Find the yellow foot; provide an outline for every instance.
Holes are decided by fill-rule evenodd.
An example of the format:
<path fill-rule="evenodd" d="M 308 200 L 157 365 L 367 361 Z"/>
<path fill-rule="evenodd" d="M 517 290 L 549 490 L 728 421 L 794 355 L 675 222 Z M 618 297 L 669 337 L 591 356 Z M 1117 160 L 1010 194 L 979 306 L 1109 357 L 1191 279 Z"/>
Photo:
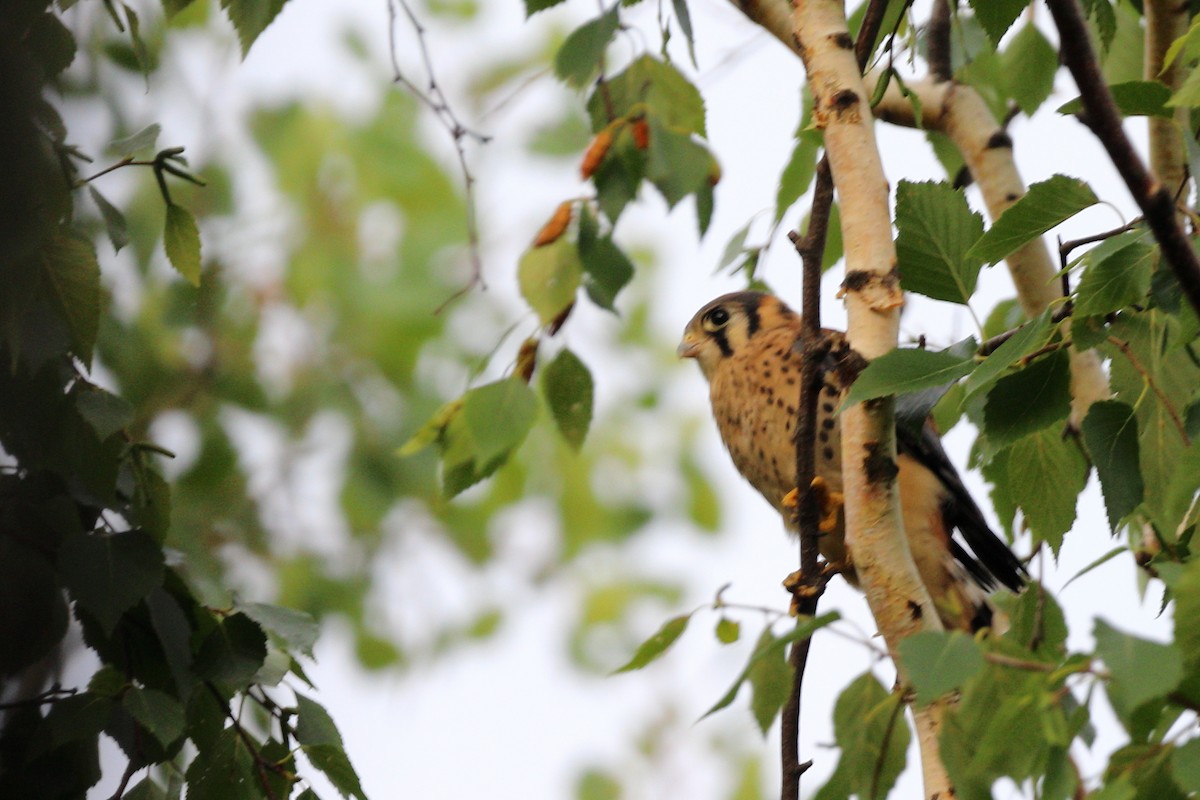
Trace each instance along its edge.
<path fill-rule="evenodd" d="M 830 533 L 837 529 L 838 515 L 844 504 L 844 497 L 842 493 L 831 490 L 824 479 L 818 476 L 813 479 L 811 486 L 817 495 L 817 500 L 821 515 L 818 526 L 820 533 Z"/>
<path fill-rule="evenodd" d="M 793 488 L 783 497 L 781 502 L 783 507 L 794 511 L 799 506 L 799 498 L 798 489 Z"/>
<path fill-rule="evenodd" d="M 826 562 L 822 562 L 815 581 L 809 580 L 800 569 L 790 574 L 783 580 L 782 585 L 792 596 L 789 611 L 790 616 L 799 616 L 799 605 L 805 600 L 820 596 L 824 591 L 826 585 L 832 577 L 842 571 L 842 565 Z"/>

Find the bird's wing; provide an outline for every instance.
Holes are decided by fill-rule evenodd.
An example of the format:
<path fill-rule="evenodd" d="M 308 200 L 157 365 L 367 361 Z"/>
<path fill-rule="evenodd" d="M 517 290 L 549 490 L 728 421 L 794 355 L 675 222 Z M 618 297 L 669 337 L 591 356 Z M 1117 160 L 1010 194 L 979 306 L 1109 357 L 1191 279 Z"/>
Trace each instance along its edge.
<path fill-rule="evenodd" d="M 1025 571 L 1020 562 L 1007 546 L 991 529 L 957 473 L 932 426 L 927 423 L 918 437 L 901 426 L 897 426 L 897 440 L 898 450 L 909 455 L 934 473 L 945 489 L 943 512 L 948 526 L 960 532 L 970 552 L 956 542 L 951 541 L 951 552 L 984 588 L 992 588 L 997 581 L 1014 591 L 1019 591 L 1025 580 Z"/>

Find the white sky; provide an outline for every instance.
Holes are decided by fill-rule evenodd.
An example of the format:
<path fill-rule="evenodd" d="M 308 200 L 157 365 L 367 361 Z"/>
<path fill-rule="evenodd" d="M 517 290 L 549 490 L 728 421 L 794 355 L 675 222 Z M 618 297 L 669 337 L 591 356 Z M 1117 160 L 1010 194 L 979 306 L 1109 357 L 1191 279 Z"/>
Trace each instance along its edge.
<path fill-rule="evenodd" d="M 593 554 L 544 587 L 470 572 L 427 536 L 417 534 L 384 554 L 378 569 L 412 572 L 405 559 L 420 559 L 429 596 L 447 599 L 447 607 L 424 609 L 432 615 L 460 613 L 464 599 L 485 590 L 498 592 L 509 614 L 498 636 L 408 671 L 367 675 L 355 664 L 347 631 L 329 624 L 318 645 L 318 663 L 308 670 L 339 727 L 371 798 L 478 796 L 543 800 L 571 797 L 578 770 L 589 764 L 644 775 L 633 744 L 662 697 L 670 698 L 679 723 L 658 771 L 637 797 L 703 800 L 728 795 L 727 777 L 714 774 L 705 755 L 712 739 L 730 739 L 762 754 L 769 795 L 776 790 L 777 732 L 764 744 L 754 731 L 745 695 L 716 717 L 689 726 L 725 689 L 743 665 L 758 622 L 745 614 L 742 645 L 723 649 L 710 634 L 716 615 L 702 611 L 669 656 L 639 674 L 603 679 L 582 675 L 569 665 L 564 644 L 589 574 L 607 568 L 604 553 Z M 665 265 L 641 291 L 657 291 L 654 325 L 670 349 L 695 308 L 741 281 L 711 275 L 730 235 L 760 211 L 762 236 L 799 114 L 800 65 L 791 54 L 720 0 L 692 0 L 700 69 L 697 82 L 708 103 L 710 140 L 724 167 L 712 230 L 698 247 L 690 201 L 667 217 L 656 198 L 626 212 L 619 230 L 623 242 L 653 244 Z M 292 0 L 240 66 L 232 43 L 227 51 L 191 53 L 180 64 L 186 81 L 205 104 L 167 102 L 161 112 L 166 138 L 202 152 L 232 128 L 217 113 L 265 97 L 314 96 L 350 113 L 364 113 L 377 99 L 362 66 L 345 56 L 338 33 L 350 23 L 381 61 L 374 78 L 386 77 L 386 1 L 327 2 Z M 634 544 L 640 557 L 688 580 L 689 596 L 678 606 L 649 609 L 642 620 L 647 637 L 664 619 L 710 600 L 717 588 L 732 581 L 729 599 L 778 607 L 786 603 L 778 584 L 797 559 L 774 512 L 736 475 L 711 426 L 702 433 L 709 474 L 722 483 L 727 535 L 706 541 L 662 525 Z M 563 99 L 548 76 L 480 126 L 497 137 L 475 163 L 488 283 L 499 297 L 512 296 L 514 320 L 521 312 L 513 277 L 519 251 L 560 200 L 583 192 L 574 163 L 530 166 L 504 134 L 532 123 Z M 1017 160 L 1028 183 L 1060 172 L 1085 178 L 1129 219 L 1136 212 L 1099 147 L 1077 123 L 1045 111 L 1035 121 L 1014 123 Z M 1076 648 L 1088 648 L 1094 615 L 1142 636 L 1167 637 L 1170 620 L 1156 617 L 1158 595 L 1140 603 L 1131 561 L 1117 559 L 1075 582 L 1062 595 Z M 816 640 L 807 678 L 802 753 L 818 761 L 805 785 L 809 794 L 837 760 L 818 744 L 832 741 L 831 708 L 841 686 L 872 663 L 863 646 L 823 633 Z M 491 1 L 485 5 L 487 54 L 518 50 L 547 26 L 565 27 L 596 6 L 579 1 L 525 23 L 520 0 Z M 1112 545 L 1099 495 L 1093 484 L 1081 498 L 1079 523 L 1046 581 L 1054 591 Z M 480 34 L 469 38 L 424 16 L 439 77 L 453 98 L 479 60 Z M 888 179 L 941 179 L 941 171 L 918 134 L 878 127 Z M 564 338 L 594 367 L 601 405 L 622 399 L 606 382 L 620 371 L 590 339 L 611 332 L 619 320 L 588 312 L 571 321 Z M 904 333 L 947 344 L 971 332 L 970 316 L 947 304 L 915 301 L 904 319 Z M 706 414 L 707 389 L 690 363 L 679 370 L 670 413 Z M 767 280 L 793 299 L 799 294 L 799 263 L 781 238 L 764 267 Z M 862 597 L 838 583 L 821 603 L 872 630 Z M 974 309 L 982 319 L 995 301 L 1012 293 L 1001 268 L 984 273 Z M 1067 236 L 1120 224 L 1114 209 L 1101 206 L 1064 225 Z M 1118 741 L 1105 702 L 1093 703 L 1094 718 L 1107 721 L 1096 749 L 1102 755 Z M 971 436 L 959 427 L 946 440 L 952 459 L 963 466 Z M 823 313 L 830 325 L 845 317 L 833 295 L 838 271 L 830 275 Z M 418 54 L 402 40 L 401 63 L 419 77 Z M 654 2 L 631 9 L 632 19 L 652 24 Z M 430 142 L 450 154 L 444 131 L 429 127 Z M 910 768 L 902 796 L 915 796 L 920 777 Z M 1059 102 L 1075 95 L 1068 77 L 1059 76 Z M 978 474 L 966 481 L 982 502 L 988 497 Z M 109 774 L 92 796 L 110 795 L 117 776 Z M 1094 775 L 1101 764 L 1083 755 L 1085 775 Z M 402 586 L 380 602 L 405 603 Z M 522 546 L 543 547 L 532 533 Z"/>

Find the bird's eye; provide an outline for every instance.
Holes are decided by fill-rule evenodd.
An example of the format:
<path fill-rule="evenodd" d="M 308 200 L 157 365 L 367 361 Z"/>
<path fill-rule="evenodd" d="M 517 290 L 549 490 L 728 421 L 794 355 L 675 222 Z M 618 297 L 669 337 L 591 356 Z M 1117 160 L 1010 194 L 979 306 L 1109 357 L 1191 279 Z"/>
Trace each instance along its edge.
<path fill-rule="evenodd" d="M 707 313 L 703 319 L 703 325 L 706 330 L 711 331 L 715 331 L 725 326 L 730 321 L 730 314 L 724 307 L 718 306 Z"/>

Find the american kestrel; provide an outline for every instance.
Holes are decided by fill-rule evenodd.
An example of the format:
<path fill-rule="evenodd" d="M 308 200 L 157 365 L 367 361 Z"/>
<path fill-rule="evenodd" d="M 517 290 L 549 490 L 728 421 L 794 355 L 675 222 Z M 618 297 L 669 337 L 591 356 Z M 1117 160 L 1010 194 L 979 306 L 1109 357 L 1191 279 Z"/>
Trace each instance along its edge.
<path fill-rule="evenodd" d="M 678 351 L 680 357 L 695 358 L 709 383 L 712 410 L 722 438 L 738 471 L 780 512 L 790 530 L 792 515 L 784 499 L 795 487 L 795 447 L 793 435 L 797 417 L 800 363 L 800 317 L 775 296 L 746 290 L 721 296 L 700 309 L 686 326 Z M 897 430 L 898 484 L 904 526 L 915 564 L 946 628 L 972 631 L 991 624 L 992 608 L 985 595 L 999 583 L 1017 592 L 1025 582 L 1020 562 L 990 528 L 961 481 L 930 424 L 920 437 Z M 825 330 L 834 343 L 818 404 L 816 474 L 833 493 L 842 491 L 840 431 L 835 411 L 844 390 L 835 367 L 838 350 L 849 351 L 843 334 Z M 820 538 L 820 554 L 856 585 L 852 554 L 846 551 L 841 508 L 835 508 Z M 955 529 L 961 534 L 970 550 L 950 536 Z"/>

